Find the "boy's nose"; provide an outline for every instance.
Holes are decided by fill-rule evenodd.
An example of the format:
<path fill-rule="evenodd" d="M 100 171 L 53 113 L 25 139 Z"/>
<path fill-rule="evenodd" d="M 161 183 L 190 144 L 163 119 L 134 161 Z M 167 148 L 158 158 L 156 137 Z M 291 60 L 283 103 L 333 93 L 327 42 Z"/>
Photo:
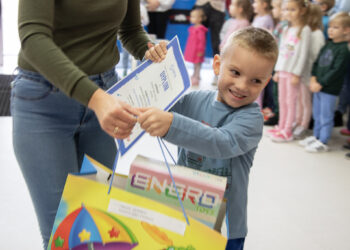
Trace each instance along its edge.
<path fill-rule="evenodd" d="M 240 79 L 236 81 L 235 84 L 236 88 L 240 90 L 241 91 L 245 91 L 247 88 L 248 84 L 246 80 L 244 79 Z"/>

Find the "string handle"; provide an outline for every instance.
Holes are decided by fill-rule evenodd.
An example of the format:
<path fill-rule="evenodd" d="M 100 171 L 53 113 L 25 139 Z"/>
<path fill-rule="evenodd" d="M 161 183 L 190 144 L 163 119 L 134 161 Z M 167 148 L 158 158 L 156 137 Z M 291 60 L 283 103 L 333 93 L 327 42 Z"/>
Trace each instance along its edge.
<path fill-rule="evenodd" d="M 157 137 L 158 142 L 161 149 L 162 154 L 166 165 L 170 176 L 172 181 L 172 183 L 175 189 L 177 197 L 182 209 L 182 211 L 188 225 L 190 225 L 189 222 L 189 220 L 185 210 L 182 202 L 179 195 L 172 173 L 166 158 L 162 145 L 163 143 L 163 145 L 166 149 L 168 153 L 171 157 L 174 162 L 175 165 L 176 163 L 170 152 L 161 138 Z"/>

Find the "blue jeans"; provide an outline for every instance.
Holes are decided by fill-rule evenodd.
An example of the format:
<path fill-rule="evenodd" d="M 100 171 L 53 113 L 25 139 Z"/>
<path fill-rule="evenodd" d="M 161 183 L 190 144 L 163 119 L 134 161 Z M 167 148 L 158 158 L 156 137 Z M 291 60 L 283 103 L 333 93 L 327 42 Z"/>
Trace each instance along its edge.
<path fill-rule="evenodd" d="M 334 113 L 336 105 L 336 100 L 337 96 L 321 92 L 313 93 L 313 114 L 314 124 L 313 133 L 315 137 L 319 139 L 322 143 L 327 144 L 332 132 L 334 125 Z"/>
<path fill-rule="evenodd" d="M 227 241 L 226 250 L 243 250 L 244 248 L 244 246 L 245 238 L 240 238 L 236 239 L 230 239 Z"/>
<path fill-rule="evenodd" d="M 55 87 L 38 73 L 19 69 L 19 73 L 12 84 L 11 103 L 11 111 L 13 118 L 13 144 L 15 154 L 24 178 L 28 187 L 37 217 L 45 250 L 48 243 L 56 213 L 68 173 L 74 173 L 79 171 L 84 154 L 88 154 L 108 167 L 112 168 L 116 150 L 114 139 L 109 136 L 101 129 L 98 121 L 93 111 L 67 96 Z M 117 81 L 117 75 L 114 69 L 101 74 L 90 76 L 90 79 L 103 89 L 107 89 Z"/>

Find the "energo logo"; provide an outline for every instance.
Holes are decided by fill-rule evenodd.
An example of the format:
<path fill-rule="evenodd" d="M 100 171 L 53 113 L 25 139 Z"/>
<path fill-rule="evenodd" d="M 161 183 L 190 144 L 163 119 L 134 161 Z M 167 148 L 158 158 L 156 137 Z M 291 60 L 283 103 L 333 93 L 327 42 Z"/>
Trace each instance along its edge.
<path fill-rule="evenodd" d="M 163 194 L 167 197 L 177 199 L 176 192 L 174 187 L 171 181 L 168 182 L 165 178 L 162 182 L 155 177 L 144 173 L 138 172 L 133 174 L 131 180 L 131 186 L 145 191 L 155 190 L 159 195 Z M 179 194 L 182 200 L 189 199 L 192 204 L 201 206 L 207 208 L 212 208 L 219 203 L 219 195 L 215 193 L 208 191 L 204 191 L 196 187 L 191 186 L 177 181 L 176 184 Z"/>

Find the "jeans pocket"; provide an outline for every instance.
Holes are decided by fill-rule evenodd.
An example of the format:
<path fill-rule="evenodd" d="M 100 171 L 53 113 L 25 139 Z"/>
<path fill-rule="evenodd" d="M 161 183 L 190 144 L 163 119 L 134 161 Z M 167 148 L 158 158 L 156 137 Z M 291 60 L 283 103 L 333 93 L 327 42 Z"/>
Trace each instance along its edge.
<path fill-rule="evenodd" d="M 18 98 L 23 100 L 34 101 L 43 99 L 49 95 L 54 89 L 52 85 L 50 83 L 41 81 L 37 81 L 36 79 L 24 76 L 19 76 L 11 83 L 12 89 L 12 98 Z"/>

